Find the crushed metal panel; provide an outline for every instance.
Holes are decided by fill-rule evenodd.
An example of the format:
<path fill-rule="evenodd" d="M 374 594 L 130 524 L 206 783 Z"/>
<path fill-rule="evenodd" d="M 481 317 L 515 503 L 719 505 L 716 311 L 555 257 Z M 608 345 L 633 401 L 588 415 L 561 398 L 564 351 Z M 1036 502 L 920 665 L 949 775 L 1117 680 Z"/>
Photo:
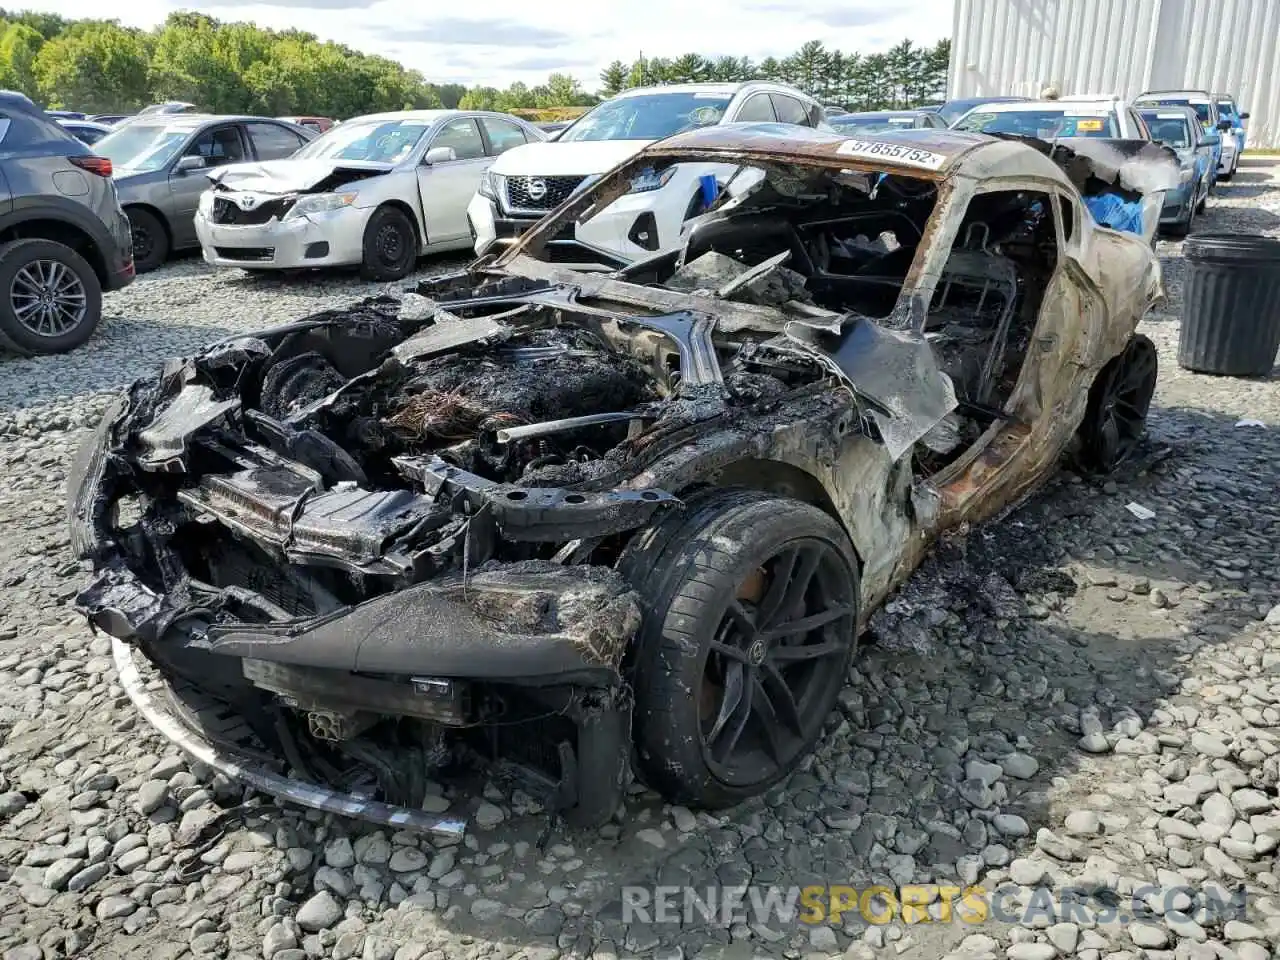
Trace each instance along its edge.
<path fill-rule="evenodd" d="M 857 394 L 871 402 L 869 413 L 879 429 L 883 442 L 892 459 L 898 460 L 958 406 L 953 383 L 938 367 L 932 350 L 926 340 L 918 334 L 886 329 L 865 318 L 855 318 L 837 332 L 831 328 L 819 328 L 797 321 L 787 324 L 785 335 L 813 351 Z"/>

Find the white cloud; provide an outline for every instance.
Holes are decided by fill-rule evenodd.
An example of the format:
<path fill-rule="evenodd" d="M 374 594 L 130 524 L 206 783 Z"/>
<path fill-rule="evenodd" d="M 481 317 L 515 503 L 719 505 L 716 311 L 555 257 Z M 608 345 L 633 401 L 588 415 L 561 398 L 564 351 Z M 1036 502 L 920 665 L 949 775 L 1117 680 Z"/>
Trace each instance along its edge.
<path fill-rule="evenodd" d="M 953 0 L 918 0 L 893 5 L 880 0 L 598 0 L 592 3 L 571 0 L 534 4 L 524 0 L 486 0 L 484 4 L 450 6 L 448 15 L 430 16 L 416 0 L 377 0 L 369 6 L 358 0 L 189 0 L 185 4 L 163 0 L 137 0 L 108 14 L 131 26 L 154 27 L 172 10 L 193 7 L 225 20 L 249 20 L 265 27 L 302 29 L 360 50 L 395 58 L 435 81 L 505 86 L 516 80 L 539 83 L 554 69 L 573 74 L 589 89 L 596 89 L 600 70 L 615 58 L 630 62 L 638 55 L 672 57 L 688 52 L 752 57 L 785 56 L 809 40 L 821 40 L 828 48 L 865 53 L 881 52 L 906 37 L 919 45 L 930 45 L 952 33 Z M 73 17 L 103 17 L 102 6 L 94 0 L 33 0 L 15 6 Z"/>

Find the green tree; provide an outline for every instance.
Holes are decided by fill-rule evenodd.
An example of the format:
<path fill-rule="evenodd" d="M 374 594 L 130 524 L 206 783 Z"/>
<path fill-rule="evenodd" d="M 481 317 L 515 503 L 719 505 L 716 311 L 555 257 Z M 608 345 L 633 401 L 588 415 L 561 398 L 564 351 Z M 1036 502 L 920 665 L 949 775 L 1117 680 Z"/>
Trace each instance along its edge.
<path fill-rule="evenodd" d="M 545 86 L 546 93 L 536 98 L 538 107 L 552 107 L 581 105 L 585 94 L 577 80 L 570 75 L 562 73 L 551 73 Z"/>
<path fill-rule="evenodd" d="M 501 94 L 495 87 L 481 87 L 470 88 L 460 101 L 459 108 L 466 110 L 496 110 L 499 106 Z"/>
<path fill-rule="evenodd" d="M 138 108 L 147 102 L 147 58 L 146 47 L 137 32 L 123 29 L 114 24 L 101 23 L 94 30 L 63 34 L 44 44 L 35 59 L 33 70 L 40 97 L 51 107 L 70 107 L 91 112 Z"/>
<path fill-rule="evenodd" d="M 6 26 L 0 39 L 0 80 L 6 88 L 15 89 L 34 97 L 38 92 L 34 69 L 35 60 L 47 40 L 38 30 L 23 22 L 14 22 Z"/>
<path fill-rule="evenodd" d="M 627 87 L 630 73 L 628 66 L 620 60 L 615 60 L 600 73 L 601 86 L 600 95 L 607 97 L 612 97 Z"/>
<path fill-rule="evenodd" d="M 667 82 L 680 83 L 696 82 L 708 79 L 711 66 L 705 58 L 695 53 L 688 53 L 673 61 L 670 66 Z"/>

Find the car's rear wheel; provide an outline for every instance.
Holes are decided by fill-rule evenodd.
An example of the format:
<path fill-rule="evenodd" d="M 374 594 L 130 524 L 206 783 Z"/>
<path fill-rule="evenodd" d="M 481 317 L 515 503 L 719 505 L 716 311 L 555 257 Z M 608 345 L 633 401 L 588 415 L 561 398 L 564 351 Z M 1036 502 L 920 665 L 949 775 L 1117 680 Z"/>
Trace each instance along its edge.
<path fill-rule="evenodd" d="M 1146 430 L 1146 422 L 1158 375 L 1158 359 L 1153 342 L 1144 335 L 1135 334 L 1122 352 L 1103 367 L 1090 390 L 1085 416 L 1079 431 L 1081 445 L 1080 464 L 1091 473 L 1107 473 L 1118 467 L 1134 453 Z"/>
<path fill-rule="evenodd" d="M 811 751 L 844 683 L 855 647 L 859 582 L 856 560 L 846 534 L 835 520 L 816 507 L 792 499 L 746 491 L 719 491 L 691 500 L 688 508 L 633 539 L 619 565 L 640 593 L 644 620 L 629 668 L 635 694 L 633 733 L 639 774 L 671 801 L 712 808 L 728 806 L 759 794 L 786 777 Z"/>
<path fill-rule="evenodd" d="M 150 272 L 165 263 L 169 255 L 170 245 L 168 233 L 159 217 L 142 208 L 128 208 L 126 212 L 130 221 L 135 269 L 137 273 Z"/>
<path fill-rule="evenodd" d="M 25 353 L 46 354 L 65 352 L 83 344 L 92 334 L 101 319 L 101 284 L 92 267 L 73 249 L 57 242 L 41 239 L 21 239 L 0 245 L 0 336 L 6 345 Z"/>
<path fill-rule="evenodd" d="M 366 280 L 391 281 L 402 279 L 413 270 L 417 259 L 417 242 L 413 224 L 403 212 L 393 207 L 382 207 L 374 213 L 366 227 L 364 235 L 361 274 Z"/>

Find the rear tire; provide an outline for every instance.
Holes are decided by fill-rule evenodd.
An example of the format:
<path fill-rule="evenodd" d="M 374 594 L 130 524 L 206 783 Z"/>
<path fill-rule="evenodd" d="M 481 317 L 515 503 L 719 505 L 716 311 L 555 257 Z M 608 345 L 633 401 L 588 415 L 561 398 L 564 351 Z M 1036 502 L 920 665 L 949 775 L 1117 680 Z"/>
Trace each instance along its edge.
<path fill-rule="evenodd" d="M 144 209 L 135 207 L 125 210 L 130 221 L 133 247 L 135 270 L 139 274 L 152 271 L 165 263 L 170 251 L 170 243 L 168 233 L 160 218 Z"/>
<path fill-rule="evenodd" d="M 67 245 L 44 239 L 19 239 L 0 245 L 0 345 L 25 354 L 50 354 L 66 352 L 81 345 L 90 338 L 101 319 L 102 293 L 99 278 L 87 261 Z"/>
<path fill-rule="evenodd" d="M 410 219 L 399 209 L 387 206 L 375 211 L 366 227 L 364 235 L 361 275 L 364 279 L 374 281 L 393 281 L 402 279 L 412 272 L 416 264 L 418 248 L 416 233 Z"/>
<path fill-rule="evenodd" d="M 1158 358 L 1153 342 L 1144 335 L 1134 334 L 1121 353 L 1103 366 L 1090 390 L 1085 416 L 1079 429 L 1079 466 L 1087 473 L 1098 475 L 1110 473 L 1123 464 L 1136 449 L 1146 429 L 1146 421 L 1158 376 Z"/>
<path fill-rule="evenodd" d="M 618 566 L 640 593 L 643 624 L 627 668 L 636 694 L 632 728 L 639 774 L 670 801 L 708 808 L 726 807 L 760 794 L 788 776 L 813 749 L 844 685 L 855 648 L 859 582 L 856 558 L 843 528 L 821 509 L 796 500 L 750 491 L 717 491 L 691 499 L 685 512 L 674 513 L 633 539 Z"/>

